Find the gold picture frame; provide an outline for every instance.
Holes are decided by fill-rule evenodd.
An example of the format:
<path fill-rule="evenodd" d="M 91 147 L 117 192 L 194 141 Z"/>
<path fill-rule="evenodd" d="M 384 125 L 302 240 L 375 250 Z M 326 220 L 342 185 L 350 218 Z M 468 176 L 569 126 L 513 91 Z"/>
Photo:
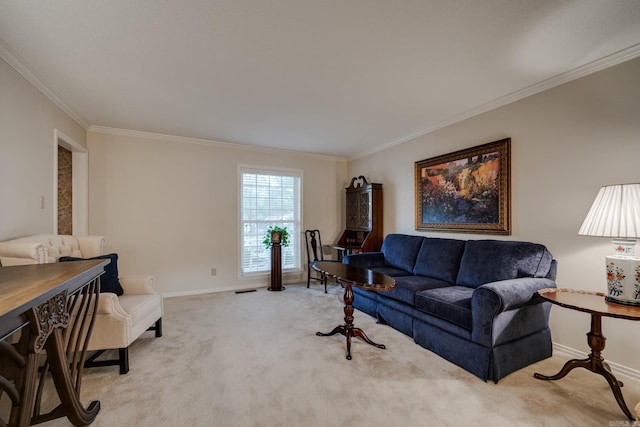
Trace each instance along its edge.
<path fill-rule="evenodd" d="M 504 235 L 511 235 L 510 204 L 510 137 L 500 140 L 428 159 L 415 162 L 415 230 L 447 232 L 478 233 Z"/>

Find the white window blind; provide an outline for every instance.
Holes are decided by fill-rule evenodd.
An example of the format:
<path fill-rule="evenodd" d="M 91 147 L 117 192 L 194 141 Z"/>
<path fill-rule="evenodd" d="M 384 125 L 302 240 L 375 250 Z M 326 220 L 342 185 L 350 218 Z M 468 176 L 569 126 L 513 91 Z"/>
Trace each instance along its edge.
<path fill-rule="evenodd" d="M 282 248 L 282 271 L 301 269 L 300 253 L 301 195 L 301 182 L 302 172 L 290 170 L 268 170 L 241 166 L 239 170 L 240 188 L 240 197 L 241 275 L 270 271 L 270 252 L 262 243 L 269 225 L 285 227 L 289 234 L 290 245 Z"/>

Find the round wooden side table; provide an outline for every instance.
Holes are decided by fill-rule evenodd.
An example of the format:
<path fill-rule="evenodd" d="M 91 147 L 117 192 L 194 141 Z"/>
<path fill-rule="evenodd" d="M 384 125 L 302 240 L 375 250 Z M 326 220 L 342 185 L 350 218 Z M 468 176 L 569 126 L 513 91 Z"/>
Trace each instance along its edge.
<path fill-rule="evenodd" d="M 550 288 L 537 292 L 543 299 L 559 306 L 591 314 L 591 328 L 587 335 L 587 341 L 591 351 L 587 359 L 574 359 L 567 361 L 563 367 L 557 374 L 549 376 L 535 373 L 533 377 L 543 380 L 557 380 L 564 377 L 575 368 L 581 367 L 602 376 L 607 380 L 619 406 L 627 417 L 631 420 L 636 420 L 624 401 L 621 389 L 623 383 L 617 380 L 601 354 L 605 347 L 606 338 L 602 333 L 601 321 L 603 316 L 631 320 L 640 321 L 640 307 L 623 305 L 606 301 L 604 293 L 565 289 Z"/>

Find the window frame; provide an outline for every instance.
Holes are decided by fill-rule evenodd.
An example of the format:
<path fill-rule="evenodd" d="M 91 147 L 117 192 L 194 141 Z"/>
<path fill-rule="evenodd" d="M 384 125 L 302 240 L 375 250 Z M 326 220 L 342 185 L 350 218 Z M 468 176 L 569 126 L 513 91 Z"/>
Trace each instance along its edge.
<path fill-rule="evenodd" d="M 288 248 L 283 248 L 283 258 L 285 255 L 285 251 L 290 248 L 294 251 L 293 255 L 297 261 L 298 266 L 290 268 L 283 268 L 283 274 L 288 274 L 295 273 L 299 274 L 303 271 L 302 254 L 301 230 L 303 225 L 303 170 L 299 169 L 243 164 L 238 164 L 237 173 L 237 217 L 238 225 L 237 229 L 238 241 L 238 264 L 237 269 L 239 278 L 243 279 L 254 278 L 268 275 L 270 272 L 270 267 L 264 270 L 243 272 L 244 258 L 244 224 L 249 220 L 245 220 L 243 216 L 243 201 L 244 187 L 243 178 L 245 173 L 255 173 L 261 175 L 286 176 L 293 176 L 299 179 L 298 210 L 298 219 L 293 221 L 297 226 L 298 230 L 293 230 L 289 226 L 290 244 Z M 281 225 L 281 220 L 262 220 L 250 221 L 251 222 L 259 222 L 264 224 L 265 232 L 268 225 Z M 269 255 L 269 250 L 262 248 Z"/>

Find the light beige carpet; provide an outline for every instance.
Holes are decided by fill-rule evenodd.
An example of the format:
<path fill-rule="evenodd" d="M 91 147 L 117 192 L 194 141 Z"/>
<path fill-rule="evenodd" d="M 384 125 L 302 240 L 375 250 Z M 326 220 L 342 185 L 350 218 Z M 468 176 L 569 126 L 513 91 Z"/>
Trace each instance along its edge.
<path fill-rule="evenodd" d="M 512 374 L 495 384 L 483 381 L 417 345 L 408 337 L 358 311 L 354 323 L 364 329 L 371 339 L 387 346 L 386 350 L 374 348 L 355 338 L 352 347 L 353 361 L 345 360 L 345 339 L 340 335 L 318 338 L 316 331 L 329 331 L 343 321 L 342 289 L 334 284 L 326 296 L 320 286 L 287 285 L 285 292 L 268 292 L 264 288 L 252 293 L 236 294 L 232 292 L 165 299 L 164 337 L 157 339 L 148 331 L 130 347 L 131 369 L 127 375 L 119 375 L 116 367 L 90 369 L 84 377 L 82 397 L 84 402 L 99 398 L 102 407 L 94 426 L 479 426 L 630 426 L 603 378 L 582 369 L 575 370 L 561 381 L 549 382 L 533 379 L 533 372 L 556 373 L 567 359 L 558 355 Z M 640 399 L 640 384 L 624 378 L 623 393 L 631 409 Z M 67 419 L 43 424 L 51 426 L 69 426 Z"/>

